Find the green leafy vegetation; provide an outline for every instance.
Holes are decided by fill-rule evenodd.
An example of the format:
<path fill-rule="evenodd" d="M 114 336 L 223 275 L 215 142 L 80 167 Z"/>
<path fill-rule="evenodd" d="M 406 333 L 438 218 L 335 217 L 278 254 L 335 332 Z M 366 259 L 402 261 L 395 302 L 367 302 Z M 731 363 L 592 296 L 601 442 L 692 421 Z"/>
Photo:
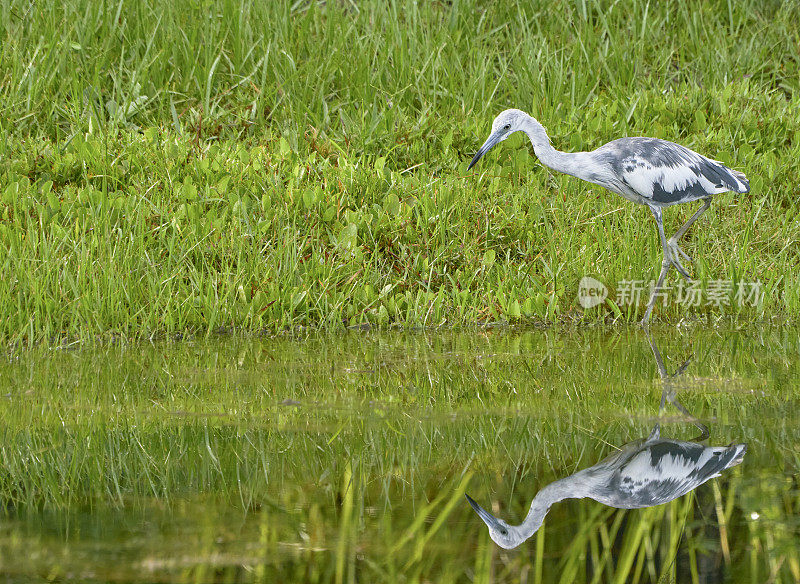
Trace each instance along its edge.
<path fill-rule="evenodd" d="M 230 329 L 273 332 L 308 327 L 332 329 L 356 325 L 454 325 L 496 321 L 635 320 L 645 307 L 608 303 L 584 313 L 576 301 L 579 279 L 589 273 L 614 289 L 619 281 L 655 279 L 661 254 L 649 212 L 601 189 L 539 167 L 522 137 L 510 139 L 469 175 L 465 167 L 499 109 L 513 106 L 528 110 L 548 128 L 556 146 L 566 150 L 590 149 L 623 135 L 650 135 L 677 141 L 746 172 L 753 188 L 748 196 L 723 195 L 688 235 L 686 249 L 696 260 L 694 276 L 701 281 L 762 282 L 764 298 L 759 306 L 739 306 L 731 295 L 723 306 L 658 306 L 655 317 L 674 322 L 687 318 L 738 323 L 794 319 L 800 308 L 798 272 L 800 135 L 797 4 L 741 0 L 694 3 L 612 2 L 269 2 L 36 2 L 9 1 L 0 4 L 0 264 L 0 336 L 9 343 L 133 337 Z M 667 223 L 676 226 L 695 210 L 687 205 L 667 211 Z"/>

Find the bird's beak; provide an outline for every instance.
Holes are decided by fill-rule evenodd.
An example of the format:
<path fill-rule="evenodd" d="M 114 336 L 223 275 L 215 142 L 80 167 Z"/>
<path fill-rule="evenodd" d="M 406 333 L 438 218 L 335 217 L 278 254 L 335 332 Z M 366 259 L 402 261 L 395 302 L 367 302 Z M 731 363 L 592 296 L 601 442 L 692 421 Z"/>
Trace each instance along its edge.
<path fill-rule="evenodd" d="M 484 155 L 487 152 L 499 142 L 501 141 L 502 135 L 500 132 L 498 132 L 491 135 L 485 142 L 477 152 L 470 163 L 467 170 L 470 170 Z"/>
<path fill-rule="evenodd" d="M 486 524 L 490 530 L 498 530 L 502 527 L 496 518 L 485 510 L 472 499 L 469 495 L 465 494 L 466 499 L 478 515 Z"/>

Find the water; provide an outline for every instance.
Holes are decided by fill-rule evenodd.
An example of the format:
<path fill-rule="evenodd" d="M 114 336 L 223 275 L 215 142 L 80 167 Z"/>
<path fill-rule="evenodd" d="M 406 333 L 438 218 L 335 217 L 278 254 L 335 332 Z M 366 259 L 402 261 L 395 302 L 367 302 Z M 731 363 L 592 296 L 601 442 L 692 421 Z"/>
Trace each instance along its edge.
<path fill-rule="evenodd" d="M 688 416 L 669 403 L 659 419 L 662 382 L 647 338 L 640 332 L 487 330 L 458 333 L 355 333 L 299 339 L 222 339 L 78 350 L 37 350 L 8 357 L 0 366 L 0 573 L 6 581 L 223 582 L 800 582 L 800 492 L 798 482 L 800 431 L 800 332 L 792 330 L 664 332 L 653 337 L 670 375 L 688 360 L 685 371 L 671 382 L 678 402 L 710 429 L 709 445 L 748 444 L 744 462 L 669 504 L 625 512 L 586 499 L 557 502 L 536 534 L 514 551 L 498 548 L 462 495 L 467 492 L 496 516 L 519 524 L 538 490 L 550 482 L 593 465 L 625 443 L 647 436 L 658 419 L 665 436 L 687 441 L 699 433 Z"/>

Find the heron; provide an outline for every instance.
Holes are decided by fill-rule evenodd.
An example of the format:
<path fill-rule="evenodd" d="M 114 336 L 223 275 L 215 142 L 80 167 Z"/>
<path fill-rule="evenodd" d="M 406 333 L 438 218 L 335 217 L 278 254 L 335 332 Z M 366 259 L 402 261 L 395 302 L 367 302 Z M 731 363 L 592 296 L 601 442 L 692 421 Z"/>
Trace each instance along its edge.
<path fill-rule="evenodd" d="M 701 435 L 691 441 L 682 441 L 661 437 L 660 424 L 655 424 L 648 437 L 626 444 L 617 452 L 591 467 L 579 471 L 567 477 L 548 484 L 535 495 L 525 520 L 519 525 L 512 525 L 491 515 L 467 494 L 466 499 L 488 528 L 493 542 L 506 549 L 515 548 L 533 535 L 541 526 L 551 506 L 557 502 L 571 498 L 589 498 L 614 508 L 631 509 L 650 507 L 666 503 L 684 495 L 728 469 L 741 463 L 746 452 L 746 444 L 732 444 L 722 447 L 704 446 L 696 442 L 710 437 L 708 428 L 688 412 L 675 397 L 674 380 L 684 372 L 689 361 L 684 362 L 672 376 L 668 375 L 656 345 L 647 337 L 657 362 L 663 386 L 659 412 L 663 410 L 667 400 L 689 417 L 690 421 L 700 429 Z"/>
<path fill-rule="evenodd" d="M 525 519 L 520 525 L 511 525 L 489 513 L 467 494 L 466 499 L 488 528 L 490 536 L 497 545 L 506 549 L 515 548 L 532 536 L 541 526 L 551 506 L 557 502 L 571 498 L 590 498 L 602 504 L 621 509 L 635 509 L 661 505 L 684 495 L 724 471 L 742 462 L 746 449 L 746 444 L 734 444 L 724 447 L 707 447 L 695 442 L 674 440 L 661 437 L 659 424 L 656 424 L 648 437 L 625 445 L 619 451 L 595 465 L 549 484 L 536 493 Z"/>
<path fill-rule="evenodd" d="M 661 272 L 653 289 L 641 325 L 646 328 L 655 303 L 668 272 L 673 266 L 686 280 L 691 278 L 680 260 L 693 261 L 677 244 L 690 227 L 709 207 L 714 195 L 730 191 L 742 194 L 750 192 L 749 183 L 745 175 L 679 144 L 657 138 L 639 137 L 620 138 L 589 152 L 561 152 L 552 146 L 546 130 L 536 119 L 519 109 L 509 109 L 500 113 L 493 122 L 491 133 L 469 164 L 468 171 L 494 146 L 519 130 L 526 133 L 531 142 L 536 156 L 547 167 L 603 187 L 635 203 L 647 205 L 655 218 L 663 254 Z M 700 208 L 667 240 L 663 226 L 662 209 L 668 206 L 702 200 Z"/>

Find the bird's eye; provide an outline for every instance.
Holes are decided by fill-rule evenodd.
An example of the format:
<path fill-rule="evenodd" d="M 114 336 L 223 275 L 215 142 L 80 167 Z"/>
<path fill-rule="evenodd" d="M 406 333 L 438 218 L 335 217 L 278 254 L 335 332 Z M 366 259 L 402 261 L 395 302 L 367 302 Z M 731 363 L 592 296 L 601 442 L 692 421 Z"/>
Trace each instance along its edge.
<path fill-rule="evenodd" d="M 505 130 L 509 130 L 511 128 L 511 124 L 507 124 L 502 128 Z"/>
<path fill-rule="evenodd" d="M 506 529 L 502 529 L 501 532 L 502 535 L 506 536 L 508 533 Z"/>

